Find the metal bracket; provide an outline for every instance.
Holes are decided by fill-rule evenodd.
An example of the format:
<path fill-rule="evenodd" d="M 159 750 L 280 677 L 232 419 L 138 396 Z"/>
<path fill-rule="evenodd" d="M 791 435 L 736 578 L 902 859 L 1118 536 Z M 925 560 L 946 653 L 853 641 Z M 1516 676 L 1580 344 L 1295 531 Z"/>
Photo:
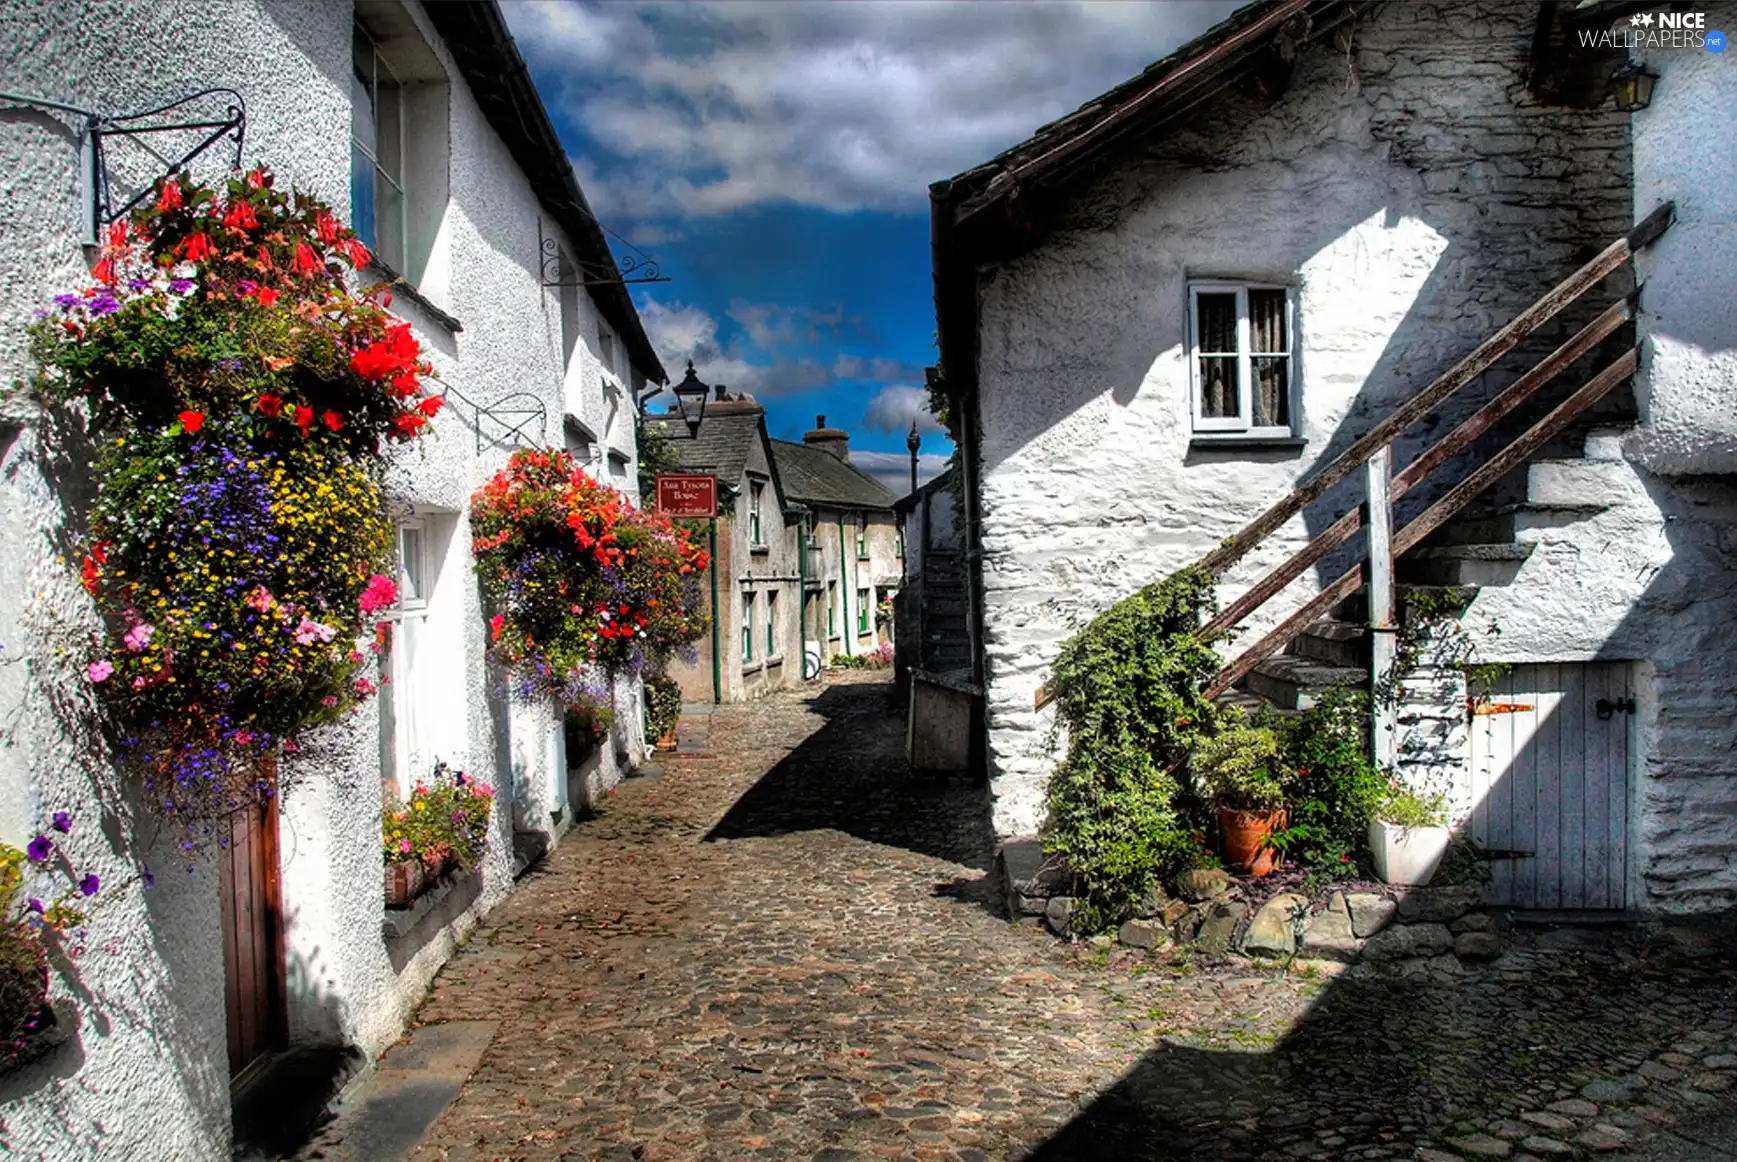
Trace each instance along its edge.
<path fill-rule="evenodd" d="M 1602 721 L 1611 719 L 1616 712 L 1632 714 L 1636 713 L 1636 702 L 1632 695 L 1615 701 L 1601 698 L 1595 701 L 1595 710 L 1597 719 Z"/>
<path fill-rule="evenodd" d="M 544 235 L 540 218 L 538 223 L 541 279 L 543 287 L 587 287 L 592 286 L 670 282 L 670 277 L 662 276 L 657 262 L 611 231 L 608 232 L 632 252 L 614 257 L 614 264 L 607 269 L 563 253 L 556 238 Z M 562 265 L 570 262 L 578 278 L 563 278 Z"/>
<path fill-rule="evenodd" d="M 469 409 L 475 438 L 475 450 L 481 454 L 486 443 L 496 446 L 535 447 L 547 441 L 547 410 L 542 400 L 534 394 L 521 392 L 508 395 L 492 406 L 485 407 L 468 398 L 455 388 L 447 386 L 442 394 L 450 401 Z M 485 419 L 497 430 L 485 435 Z M 533 422 L 536 430 L 532 435 Z"/>

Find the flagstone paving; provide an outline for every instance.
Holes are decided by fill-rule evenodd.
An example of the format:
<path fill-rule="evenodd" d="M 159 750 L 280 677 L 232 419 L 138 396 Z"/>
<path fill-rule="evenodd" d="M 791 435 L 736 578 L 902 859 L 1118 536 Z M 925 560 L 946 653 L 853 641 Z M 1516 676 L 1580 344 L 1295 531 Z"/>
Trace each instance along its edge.
<path fill-rule="evenodd" d="M 883 675 L 857 675 L 710 714 L 704 749 L 666 760 L 658 777 L 627 782 L 535 869 L 439 976 L 417 1022 L 496 1021 L 499 1027 L 472 1076 L 410 1157 L 427 1162 L 564 1159 L 685 1160 L 1316 1159 L 1640 1157 L 1737 1158 L 1697 1129 L 1724 1118 L 1737 1069 L 1730 946 L 1706 931 L 1656 943 L 1570 931 L 1476 969 L 1447 958 L 1392 969 L 1212 964 L 1056 941 L 994 916 L 985 879 L 991 847 L 979 788 L 907 779 Z M 358 1158 L 340 1120 L 302 1158 Z"/>

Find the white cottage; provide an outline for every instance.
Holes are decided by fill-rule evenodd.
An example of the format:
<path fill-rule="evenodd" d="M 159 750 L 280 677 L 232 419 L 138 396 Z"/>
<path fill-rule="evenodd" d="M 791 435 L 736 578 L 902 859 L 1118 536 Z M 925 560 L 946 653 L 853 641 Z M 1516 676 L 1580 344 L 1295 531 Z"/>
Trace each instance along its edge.
<path fill-rule="evenodd" d="M 484 660 L 485 627 L 471 568 L 467 498 L 520 444 L 567 444 L 605 481 L 634 493 L 636 396 L 665 377 L 496 4 L 353 0 L 80 2 L 11 10 L 0 37 L 0 347 L 0 373 L 8 382 L 26 373 L 22 326 L 54 293 L 87 281 L 95 187 L 114 211 L 162 170 L 138 139 L 106 137 L 100 166 L 87 147 L 90 125 L 195 97 L 152 120 L 230 122 L 244 109 L 243 161 L 269 163 L 282 183 L 315 192 L 356 225 L 438 372 L 448 399 L 430 437 L 391 466 L 388 492 L 398 514 L 402 593 L 384 695 L 284 760 L 294 786 L 280 813 L 241 831 L 252 843 L 218 863 L 186 861 L 124 802 L 111 798 L 111 761 L 61 713 L 82 694 L 65 628 L 93 624 L 86 600 L 56 547 L 76 537 L 82 478 L 45 443 L 39 417 L 15 406 L 5 417 L 0 492 L 0 700 L 8 709 L 0 765 L 0 839 L 20 846 L 61 809 L 82 820 L 64 847 L 106 882 L 75 972 L 53 982 L 70 1036 L 31 1065 L 0 1079 L 0 1142 L 17 1158 L 228 1159 L 232 1104 L 262 1109 L 267 1128 L 287 1115 L 272 1066 L 296 1049 L 301 1062 L 374 1056 L 396 1038 L 433 975 L 480 916 L 511 890 L 516 866 L 559 837 L 582 801 L 618 780 L 644 753 L 637 688 L 619 685 L 613 736 L 572 772 L 553 710 L 509 703 Z M 402 790 L 442 759 L 499 788 L 493 841 L 484 867 L 429 908 L 389 917 L 383 907 L 380 809 L 383 785 Z M 218 178 L 236 159 L 235 127 L 189 165 L 198 177 Z M 157 154 L 176 159 L 204 134 L 189 130 L 149 139 Z"/>
<path fill-rule="evenodd" d="M 1481 655 L 1515 665 L 1497 697 L 1511 712 L 1471 716 L 1453 684 L 1408 706 L 1389 755 L 1409 776 L 1447 779 L 1461 827 L 1512 858 L 1497 863 L 1497 899 L 1518 906 L 1693 912 L 1737 903 L 1737 640 L 1726 629 L 1737 614 L 1737 495 L 1728 476 L 1737 466 L 1737 160 L 1706 142 L 1737 110 L 1737 75 L 1703 34 L 1737 25 L 1737 6 L 1716 3 L 1672 37 L 1634 32 L 1642 4 L 1371 4 L 1271 0 L 1246 6 L 1208 34 L 987 164 L 932 187 L 941 376 L 963 451 L 977 676 L 987 688 L 986 749 L 996 828 L 1006 838 L 1036 830 L 1052 755 L 1041 688 L 1050 662 L 1075 625 L 1127 594 L 1215 551 L 1226 606 L 1323 534 L 1287 589 L 1246 615 L 1226 679 L 1283 706 L 1304 705 L 1323 685 L 1370 681 L 1370 624 L 1380 626 L 1390 583 L 1359 607 L 1360 512 L 1367 480 L 1392 476 L 1400 583 L 1478 586 L 1465 626 L 1501 625 Z M 1406 525 L 1480 467 L 1489 486 L 1445 524 Z M 1419 453 L 1454 432 L 1442 466 L 1410 490 Z M 1557 406 L 1556 419 L 1508 461 L 1500 451 Z M 1525 372 L 1563 344 L 1553 377 Z"/>

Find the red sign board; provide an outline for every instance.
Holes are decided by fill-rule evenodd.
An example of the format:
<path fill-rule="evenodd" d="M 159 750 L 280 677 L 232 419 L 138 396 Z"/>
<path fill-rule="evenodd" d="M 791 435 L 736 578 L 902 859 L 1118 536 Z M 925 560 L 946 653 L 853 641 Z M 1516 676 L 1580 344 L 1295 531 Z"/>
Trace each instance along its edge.
<path fill-rule="evenodd" d="M 687 518 L 709 518 L 717 515 L 717 481 L 713 475 L 671 474 L 656 477 L 657 510 L 666 517 Z"/>

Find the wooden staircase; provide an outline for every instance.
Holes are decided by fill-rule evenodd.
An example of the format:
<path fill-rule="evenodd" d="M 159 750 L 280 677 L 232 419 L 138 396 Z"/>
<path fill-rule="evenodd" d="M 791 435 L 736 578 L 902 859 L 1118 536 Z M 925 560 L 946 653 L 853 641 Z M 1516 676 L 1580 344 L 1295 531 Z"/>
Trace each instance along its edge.
<path fill-rule="evenodd" d="M 915 606 L 919 632 L 918 667 L 936 673 L 969 671 L 972 663 L 969 633 L 965 566 L 962 552 L 930 549 L 924 552 L 918 583 L 920 590 Z"/>
<path fill-rule="evenodd" d="M 1639 363 L 1632 345 L 1400 529 L 1393 528 L 1392 503 L 1521 409 L 1562 372 L 1609 342 L 1631 323 L 1639 288 L 1614 303 L 1470 417 L 1396 473 L 1391 462 L 1395 440 L 1562 310 L 1576 302 L 1669 228 L 1675 211 L 1667 202 L 1535 303 L 1440 378 L 1406 402 L 1335 460 L 1199 562 L 1217 578 L 1291 518 L 1357 470 L 1365 474 L 1365 501 L 1259 580 L 1205 626 L 1209 637 L 1228 634 L 1296 579 L 1364 531 L 1366 555 L 1230 662 L 1211 683 L 1208 694 L 1232 705 L 1270 704 L 1283 712 L 1305 709 L 1328 687 L 1368 688 L 1393 665 L 1399 600 L 1407 590 L 1456 588 L 1466 594 L 1511 582 L 1534 548 L 1538 531 L 1571 525 L 1600 512 L 1601 475 L 1619 460 L 1623 425 L 1633 419 L 1632 397 L 1616 390 L 1627 385 Z M 1376 709 L 1377 758 L 1391 760 L 1392 710 Z M 1493 489 L 1519 498 L 1472 507 Z"/>

